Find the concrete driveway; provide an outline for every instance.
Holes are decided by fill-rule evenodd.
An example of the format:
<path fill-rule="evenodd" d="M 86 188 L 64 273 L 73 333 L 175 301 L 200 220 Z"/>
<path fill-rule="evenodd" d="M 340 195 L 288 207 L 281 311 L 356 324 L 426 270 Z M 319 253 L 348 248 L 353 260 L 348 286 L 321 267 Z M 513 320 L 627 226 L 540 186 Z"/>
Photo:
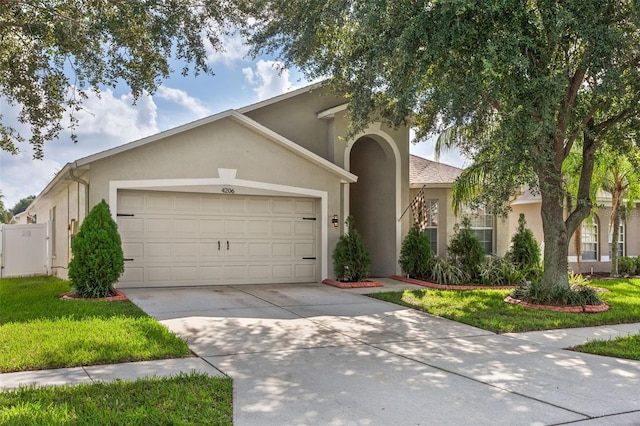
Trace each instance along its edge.
<path fill-rule="evenodd" d="M 639 325 L 500 335 L 373 299 L 361 294 L 372 289 L 342 290 L 320 284 L 302 285 L 228 286 L 198 288 L 128 289 L 123 291 L 132 301 L 187 341 L 194 353 L 234 379 L 234 421 L 236 425 L 494 425 L 559 424 L 573 422 L 583 425 L 640 424 L 640 363 L 566 351 L 560 348 L 589 339 L 638 332 Z M 387 291 L 408 286 L 391 280 L 382 280 Z"/>

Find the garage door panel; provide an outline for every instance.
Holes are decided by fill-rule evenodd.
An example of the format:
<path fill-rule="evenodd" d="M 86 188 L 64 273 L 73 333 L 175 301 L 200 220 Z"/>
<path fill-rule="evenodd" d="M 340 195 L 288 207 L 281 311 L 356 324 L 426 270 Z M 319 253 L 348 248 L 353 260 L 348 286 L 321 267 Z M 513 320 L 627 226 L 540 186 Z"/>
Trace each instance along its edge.
<path fill-rule="evenodd" d="M 300 236 L 309 237 L 315 234 L 315 221 L 305 221 L 303 222 L 294 222 L 294 236 Z"/>
<path fill-rule="evenodd" d="M 289 242 L 283 242 L 279 243 L 273 243 L 271 246 L 272 252 L 272 256 L 278 258 L 290 258 L 293 254 L 293 244 Z"/>
<path fill-rule="evenodd" d="M 118 228 L 120 233 L 123 234 L 123 233 L 132 234 L 137 233 L 143 235 L 145 231 L 145 218 L 122 217 L 118 217 Z"/>
<path fill-rule="evenodd" d="M 312 243 L 296 243 L 292 245 L 294 246 L 294 252 L 296 257 L 310 257 L 315 256 L 315 245 Z"/>
<path fill-rule="evenodd" d="M 200 234 L 211 234 L 217 236 L 224 235 L 224 221 L 221 219 L 200 219 L 199 223 L 200 225 Z"/>
<path fill-rule="evenodd" d="M 310 263 L 308 264 L 301 264 L 295 265 L 295 273 L 294 280 L 305 281 L 312 280 L 316 273 L 315 270 L 315 264 Z"/>
<path fill-rule="evenodd" d="M 196 234 L 200 232 L 200 224 L 198 219 L 190 219 L 175 218 L 173 221 L 173 232 L 177 234 L 185 233 L 189 233 Z"/>
<path fill-rule="evenodd" d="M 168 218 L 147 218 L 145 224 L 145 234 L 161 233 L 164 235 L 172 233 L 172 220 Z"/>
<path fill-rule="evenodd" d="M 315 216 L 316 200 L 311 199 L 209 194 L 156 193 L 140 191 L 120 191 L 118 206 L 118 223 L 126 258 L 133 259 L 125 264 L 126 269 L 119 283 L 120 287 L 149 286 L 304 282 L 317 281 L 316 238 L 317 222 Z"/>
<path fill-rule="evenodd" d="M 122 244 L 123 254 L 125 258 L 140 258 L 144 256 L 144 243 L 140 242 L 123 242 Z"/>
<path fill-rule="evenodd" d="M 267 242 L 265 243 L 249 243 L 248 248 L 249 256 L 254 257 L 264 257 L 268 258 L 271 257 L 271 244 Z"/>
<path fill-rule="evenodd" d="M 198 273 L 198 267 L 194 266 L 182 267 L 177 266 L 173 268 L 173 275 L 176 282 L 194 282 L 199 280 Z"/>
<path fill-rule="evenodd" d="M 147 266 L 145 269 L 145 282 L 168 282 L 172 281 L 171 267 L 167 266 Z"/>
<path fill-rule="evenodd" d="M 146 194 L 145 209 L 153 211 L 163 210 L 165 211 L 169 211 L 173 209 L 173 201 L 176 196 L 171 194 L 165 193 L 160 193 L 150 192 Z"/>
<path fill-rule="evenodd" d="M 309 199 L 310 200 L 295 200 L 295 206 L 294 204 L 295 213 L 298 214 L 313 214 L 315 210 L 314 205 L 315 207 L 315 203 L 313 200 Z"/>
<path fill-rule="evenodd" d="M 190 243 L 173 243 L 173 252 L 176 257 L 181 257 L 198 258 L 200 251 L 200 244 L 196 242 Z"/>
<path fill-rule="evenodd" d="M 156 242 L 151 243 L 147 243 L 145 248 L 146 250 L 145 257 L 152 259 L 161 258 L 168 258 L 172 257 L 172 244 L 168 242 L 164 243 Z"/>
<path fill-rule="evenodd" d="M 278 213 L 289 214 L 295 214 L 295 204 L 293 200 L 289 199 L 273 199 L 273 207 L 272 212 L 278 214 Z"/>

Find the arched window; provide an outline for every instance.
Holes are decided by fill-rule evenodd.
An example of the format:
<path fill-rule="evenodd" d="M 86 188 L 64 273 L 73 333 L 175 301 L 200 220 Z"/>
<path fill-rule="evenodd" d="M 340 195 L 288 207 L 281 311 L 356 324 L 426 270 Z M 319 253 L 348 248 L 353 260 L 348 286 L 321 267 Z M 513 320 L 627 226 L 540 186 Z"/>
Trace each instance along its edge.
<path fill-rule="evenodd" d="M 597 216 L 594 214 L 583 221 L 581 227 L 581 259 L 584 261 L 593 261 L 598 260 L 598 231 L 599 229 Z"/>

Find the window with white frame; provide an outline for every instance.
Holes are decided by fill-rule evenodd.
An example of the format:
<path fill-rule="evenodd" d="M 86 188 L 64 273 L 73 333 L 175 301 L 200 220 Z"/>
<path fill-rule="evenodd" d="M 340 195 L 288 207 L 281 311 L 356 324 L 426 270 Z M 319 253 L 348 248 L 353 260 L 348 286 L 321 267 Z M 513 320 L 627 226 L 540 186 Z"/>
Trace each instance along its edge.
<path fill-rule="evenodd" d="M 430 242 L 431 250 L 433 254 L 438 254 L 438 212 L 439 212 L 437 199 L 431 199 L 429 200 L 425 200 L 426 220 L 426 225 L 424 231 L 429 238 Z"/>
<path fill-rule="evenodd" d="M 495 216 L 487 211 L 486 207 L 481 205 L 477 209 L 473 210 L 466 209 L 466 216 L 468 216 L 471 222 L 471 228 L 482 245 L 486 254 L 494 254 L 494 242 L 495 220 Z"/>
<path fill-rule="evenodd" d="M 618 257 L 624 256 L 625 234 L 625 225 L 623 221 L 621 221 L 619 226 L 618 233 Z M 609 246 L 609 257 L 612 253 L 612 246 L 611 248 L 613 232 L 613 228 L 612 225 L 609 229 L 609 236 L 608 240 Z"/>
<path fill-rule="evenodd" d="M 581 225 L 581 259 L 586 261 L 593 260 L 598 260 L 598 219 L 596 215 L 592 215 L 583 221 Z"/>

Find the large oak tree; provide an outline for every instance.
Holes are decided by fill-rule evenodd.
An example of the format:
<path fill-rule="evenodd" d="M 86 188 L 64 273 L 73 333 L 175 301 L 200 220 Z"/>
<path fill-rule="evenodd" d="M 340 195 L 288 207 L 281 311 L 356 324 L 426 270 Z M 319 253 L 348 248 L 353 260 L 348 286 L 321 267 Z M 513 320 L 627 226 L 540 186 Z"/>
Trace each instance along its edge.
<path fill-rule="evenodd" d="M 145 92 L 153 93 L 164 78 L 171 73 L 170 59 L 175 58 L 184 64 L 183 73 L 211 72 L 207 60 L 207 43 L 215 50 L 221 49 L 221 37 L 227 24 L 235 24 L 239 16 L 234 0 L 0 0 L 0 97 L 19 108 L 18 120 L 29 127 L 30 131 L 21 133 L 4 119 L 0 124 L 0 149 L 16 153 L 20 143 L 28 141 L 33 147 L 36 158 L 42 158 L 44 142 L 56 138 L 64 127 L 63 118 L 65 113 L 80 108 L 87 91 L 97 91 L 123 83 L 129 86 L 134 100 Z M 78 125 L 72 116 L 71 127 Z"/>
<path fill-rule="evenodd" d="M 394 0 L 269 0 L 255 4 L 254 14 L 266 18 L 258 21 L 249 34 L 257 52 L 279 53 L 286 64 L 300 66 L 311 77 L 331 77 L 335 88 L 350 99 L 350 112 L 356 129 L 381 116 L 396 126 L 411 117 L 421 139 L 450 127 L 457 128 L 451 140 L 478 164 L 475 176 L 485 187 L 480 196 L 496 208 L 506 201 L 520 184 L 527 183 L 540 190 L 544 236 L 544 286 L 568 286 L 567 261 L 569 238 L 593 207 L 589 192 L 596 152 L 610 130 L 637 120 L 640 109 L 640 9 L 638 0 L 459 0 L 437 1 Z M 567 212 L 562 173 L 563 164 L 577 140 L 581 140 L 582 163 L 577 200 Z M 638 150 L 638 137 L 627 149 Z"/>

